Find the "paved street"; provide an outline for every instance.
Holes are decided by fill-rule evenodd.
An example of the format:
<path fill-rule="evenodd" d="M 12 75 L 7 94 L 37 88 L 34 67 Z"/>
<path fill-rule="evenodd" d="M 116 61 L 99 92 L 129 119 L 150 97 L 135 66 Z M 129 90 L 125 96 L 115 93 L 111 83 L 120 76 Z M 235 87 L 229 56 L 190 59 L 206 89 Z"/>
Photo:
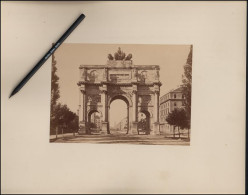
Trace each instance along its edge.
<path fill-rule="evenodd" d="M 75 136 L 72 135 L 74 134 L 67 134 L 63 136 L 61 135 L 60 134 L 56 140 L 55 136 L 54 136 L 50 138 L 50 142 L 63 143 L 87 143 L 108 144 L 130 144 L 161 145 L 190 145 L 189 140 L 184 138 L 183 139 L 179 139 L 167 138 L 163 135 L 159 135 L 155 136 L 151 135 L 132 135 L 120 134 L 100 135 L 81 135 L 75 134 Z"/>

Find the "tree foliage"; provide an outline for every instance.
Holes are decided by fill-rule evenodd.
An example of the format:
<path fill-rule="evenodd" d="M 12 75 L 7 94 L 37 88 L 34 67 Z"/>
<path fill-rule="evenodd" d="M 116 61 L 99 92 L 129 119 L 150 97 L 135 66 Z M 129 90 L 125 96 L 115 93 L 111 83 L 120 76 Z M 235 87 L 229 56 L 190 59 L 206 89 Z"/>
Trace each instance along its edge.
<path fill-rule="evenodd" d="M 166 119 L 166 121 L 167 121 L 169 125 L 173 125 L 174 127 L 178 127 L 179 137 L 180 137 L 180 131 L 179 129 L 183 129 L 187 128 L 188 130 L 189 126 L 187 115 L 185 109 L 181 108 L 182 109 L 175 109 L 171 112 L 168 115 Z M 174 133 L 175 135 L 175 132 Z"/>
<path fill-rule="evenodd" d="M 168 123 L 169 124 L 175 126 L 182 128 L 180 129 L 188 128 L 187 117 L 187 115 L 185 109 L 181 108 L 182 109 L 175 109 L 171 112 L 168 115 L 166 119 L 166 120 Z"/>
<path fill-rule="evenodd" d="M 59 105 L 58 103 L 55 110 L 56 116 L 56 122 L 58 127 L 59 125 L 60 129 L 63 128 L 64 132 L 73 132 L 77 130 L 78 124 L 78 116 L 74 113 L 65 105 L 63 105 L 59 103 Z"/>
<path fill-rule="evenodd" d="M 62 127 L 64 133 L 69 132 L 75 132 L 78 128 L 78 117 L 76 114 L 69 110 L 69 108 L 65 105 L 58 103 L 58 99 L 60 98 L 59 85 L 58 80 L 59 82 L 59 78 L 56 73 L 57 71 L 56 62 L 57 64 L 53 54 L 52 59 L 52 68 L 51 95 L 51 111 L 50 130 L 50 134 L 55 134 L 56 132 L 56 128 L 58 128 L 59 132 L 57 133 L 62 133 Z"/>
<path fill-rule="evenodd" d="M 59 131 L 58 133 L 61 133 L 63 127 L 63 132 L 65 133 L 69 133 L 76 132 L 78 129 L 78 116 L 67 107 L 67 105 L 63 105 L 59 103 L 57 104 L 56 104 L 54 112 L 55 117 L 53 122 L 56 129 L 56 127 L 57 127 Z M 53 133 L 51 132 L 53 135 L 54 133 L 53 131 Z"/>
<path fill-rule="evenodd" d="M 182 86 L 184 97 L 185 97 L 184 102 L 186 113 L 187 115 L 188 125 L 190 129 L 191 112 L 191 100 L 192 82 L 192 54 L 193 46 L 191 45 L 187 60 L 185 65 L 184 66 L 184 73 L 182 77 Z"/>
<path fill-rule="evenodd" d="M 59 92 L 59 83 L 58 85 L 59 78 L 56 73 L 57 71 L 56 63 L 57 65 L 57 63 L 55 59 L 54 55 L 52 55 L 52 73 L 51 78 L 52 76 L 51 83 L 51 105 L 54 106 L 57 102 L 57 101 L 59 98 L 60 97 Z"/>
<path fill-rule="evenodd" d="M 56 110 L 57 100 L 58 100 L 60 96 L 59 91 L 59 83 L 58 85 L 59 78 L 56 73 L 57 71 L 56 63 L 57 65 L 57 63 L 55 59 L 54 55 L 52 55 L 52 65 L 51 82 L 51 103 L 50 107 L 51 115 L 50 125 L 51 127 L 51 131 L 55 129 L 56 127 L 56 115 L 55 108 Z"/>

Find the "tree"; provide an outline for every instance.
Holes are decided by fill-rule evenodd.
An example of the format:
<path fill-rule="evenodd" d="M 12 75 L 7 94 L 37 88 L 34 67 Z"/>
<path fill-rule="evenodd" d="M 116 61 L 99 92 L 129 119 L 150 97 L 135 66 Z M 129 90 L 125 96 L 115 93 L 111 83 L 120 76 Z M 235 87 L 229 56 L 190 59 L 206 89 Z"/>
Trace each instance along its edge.
<path fill-rule="evenodd" d="M 56 127 L 59 127 L 60 134 L 62 132 L 62 128 L 64 133 L 74 133 L 78 128 L 78 116 L 69 109 L 66 105 L 63 105 L 59 103 L 55 106 L 54 115 L 55 113 L 55 118 L 54 123 Z"/>
<path fill-rule="evenodd" d="M 67 105 L 63 105 L 60 103 L 58 103 L 58 99 L 60 98 L 59 83 L 58 84 L 59 78 L 56 73 L 57 72 L 56 61 L 54 55 L 52 55 L 52 75 L 51 81 L 52 79 L 51 86 L 51 111 L 50 130 L 50 134 L 60 133 L 64 132 L 65 133 L 73 132 L 74 134 L 78 129 L 78 116 L 67 107 Z M 60 132 L 56 132 L 56 128 L 58 131 Z"/>
<path fill-rule="evenodd" d="M 57 71 L 56 63 L 57 65 L 57 63 L 55 59 L 54 55 L 52 55 L 52 65 L 51 82 L 51 103 L 50 107 L 51 115 L 50 126 L 51 134 L 56 128 L 56 120 L 55 111 L 57 103 L 57 99 L 58 100 L 60 96 L 59 91 L 59 83 L 58 85 L 59 78 L 56 73 Z"/>
<path fill-rule="evenodd" d="M 181 108 L 182 109 L 175 109 L 171 112 L 168 115 L 166 119 L 166 121 L 167 121 L 169 125 L 173 125 L 174 126 L 174 130 L 173 135 L 175 138 L 175 127 L 178 127 L 179 139 L 181 134 L 180 129 L 188 128 L 188 122 L 187 115 L 185 109 Z"/>
<path fill-rule="evenodd" d="M 190 129 L 191 113 L 191 98 L 192 80 L 192 54 L 193 46 L 191 45 L 186 64 L 184 66 L 184 75 L 182 77 L 182 83 L 183 94 L 185 98 L 184 101 L 185 109 L 187 117 L 188 126 Z"/>
<path fill-rule="evenodd" d="M 75 136 L 75 132 L 77 132 L 79 128 L 79 119 L 78 114 L 77 116 L 74 112 L 74 119 L 71 121 L 70 126 L 73 131 L 73 132 Z"/>

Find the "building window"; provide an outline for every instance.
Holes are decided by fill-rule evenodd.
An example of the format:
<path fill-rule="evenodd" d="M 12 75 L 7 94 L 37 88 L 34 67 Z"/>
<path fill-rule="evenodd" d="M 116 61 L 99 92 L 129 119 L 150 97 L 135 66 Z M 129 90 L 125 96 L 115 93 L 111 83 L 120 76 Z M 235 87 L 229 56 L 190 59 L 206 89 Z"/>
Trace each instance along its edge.
<path fill-rule="evenodd" d="M 174 98 L 176 98 L 176 94 L 174 94 Z"/>
<path fill-rule="evenodd" d="M 176 102 L 175 101 L 174 106 L 177 106 Z"/>

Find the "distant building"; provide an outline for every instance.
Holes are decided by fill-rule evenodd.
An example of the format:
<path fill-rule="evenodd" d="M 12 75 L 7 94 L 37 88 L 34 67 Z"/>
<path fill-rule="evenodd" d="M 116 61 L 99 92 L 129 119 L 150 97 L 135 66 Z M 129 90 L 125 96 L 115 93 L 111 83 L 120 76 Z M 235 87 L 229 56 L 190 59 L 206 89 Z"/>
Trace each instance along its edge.
<path fill-rule="evenodd" d="M 91 122 L 95 124 L 97 129 L 101 129 L 101 119 L 99 115 L 100 114 L 96 112 L 92 114 L 91 117 Z"/>
<path fill-rule="evenodd" d="M 114 129 L 116 129 L 118 131 L 127 131 L 127 117 L 126 117 L 122 119 L 119 123 L 115 124 Z"/>
<path fill-rule="evenodd" d="M 184 98 L 185 98 L 182 92 L 182 87 L 179 87 L 178 89 L 172 90 L 166 94 L 160 97 L 160 111 L 159 115 L 160 119 L 160 131 L 164 133 L 168 132 L 169 133 L 173 132 L 173 126 L 171 126 L 166 122 L 166 118 L 170 112 L 177 108 L 184 108 Z"/>

